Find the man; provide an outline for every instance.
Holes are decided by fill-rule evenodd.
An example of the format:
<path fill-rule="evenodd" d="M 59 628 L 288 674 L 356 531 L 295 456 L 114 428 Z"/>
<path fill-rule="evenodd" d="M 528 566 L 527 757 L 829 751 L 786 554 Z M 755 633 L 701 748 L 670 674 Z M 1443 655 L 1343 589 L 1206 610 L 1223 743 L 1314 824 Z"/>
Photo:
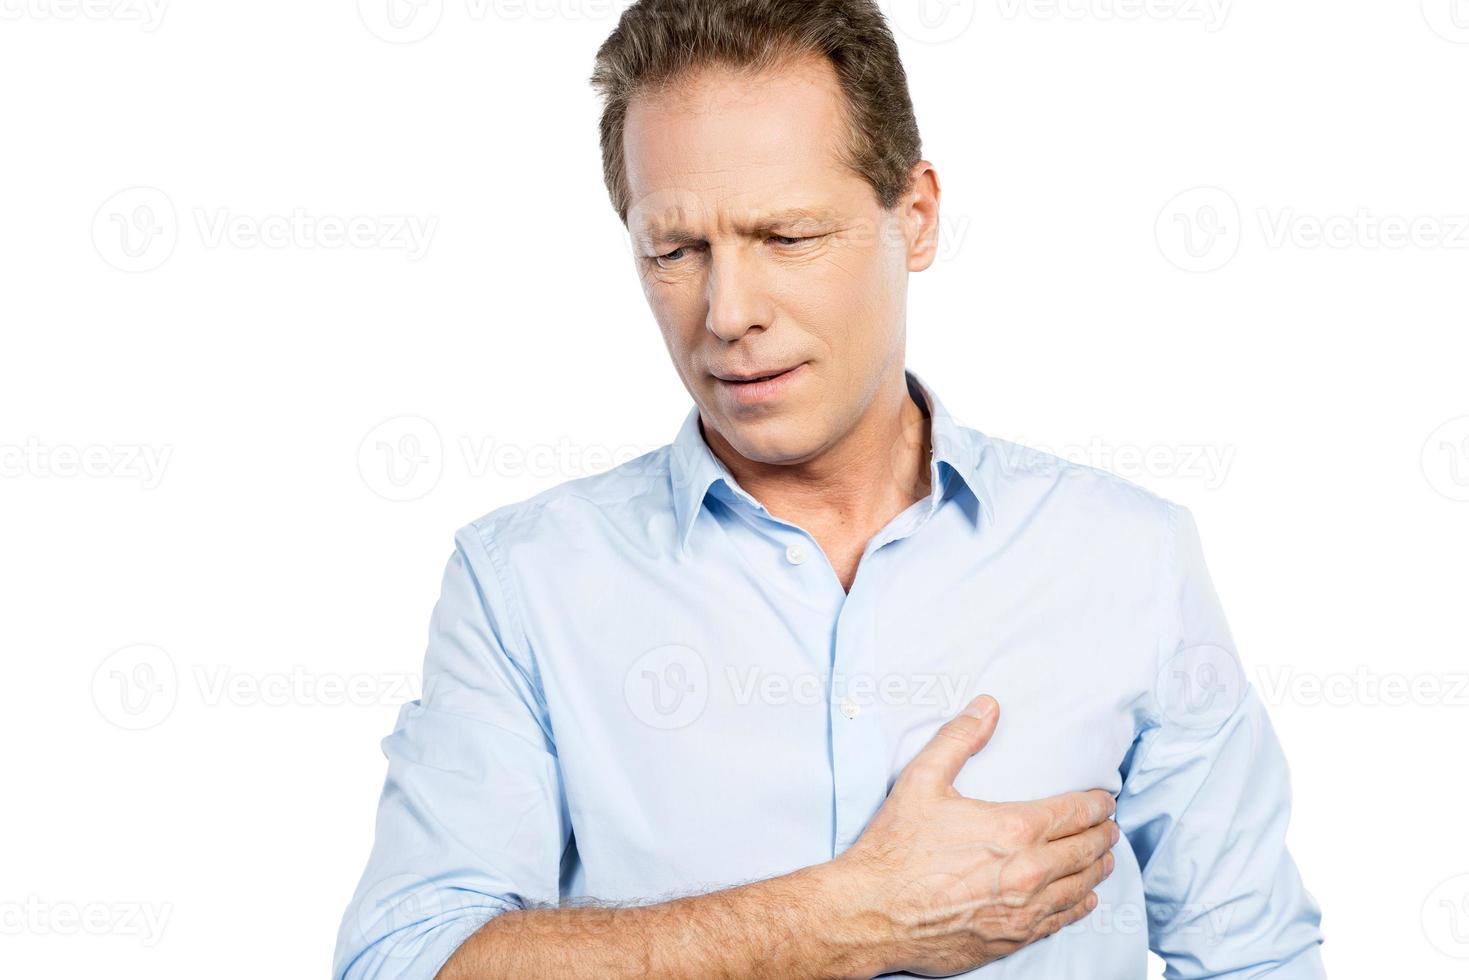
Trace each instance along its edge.
<path fill-rule="evenodd" d="M 1171 977 L 1321 977 L 1319 913 L 1287 853 L 1288 773 L 1262 705 L 1242 676 L 1189 512 L 1112 476 L 1013 446 L 959 425 L 904 359 L 907 275 L 934 262 L 941 192 L 934 166 L 921 158 L 911 102 L 892 36 L 872 0 L 644 0 L 629 9 L 598 55 L 604 164 L 612 201 L 629 229 L 647 299 L 694 405 L 670 446 L 494 511 L 459 532 L 430 629 L 422 701 L 407 705 L 383 746 L 389 762 L 372 856 L 340 931 L 333 976 L 347 980 L 536 977 L 864 977 L 896 973 L 1051 979 L 1144 977 L 1149 946 L 1168 961 Z"/>

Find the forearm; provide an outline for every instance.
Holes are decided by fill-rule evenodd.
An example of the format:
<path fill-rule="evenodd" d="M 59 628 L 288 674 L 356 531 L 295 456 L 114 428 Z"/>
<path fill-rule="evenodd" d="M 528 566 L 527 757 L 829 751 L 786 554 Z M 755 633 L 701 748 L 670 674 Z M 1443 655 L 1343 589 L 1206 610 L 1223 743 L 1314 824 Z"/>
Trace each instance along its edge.
<path fill-rule="evenodd" d="M 500 914 L 472 935 L 446 963 L 436 980 L 497 980 L 530 976 L 550 978 L 683 978 L 694 975 L 710 978 L 866 978 L 882 972 L 878 930 L 863 927 L 845 896 L 846 882 L 836 865 L 828 863 L 747 885 L 653 905 L 630 907 L 579 907 L 518 910 Z"/>

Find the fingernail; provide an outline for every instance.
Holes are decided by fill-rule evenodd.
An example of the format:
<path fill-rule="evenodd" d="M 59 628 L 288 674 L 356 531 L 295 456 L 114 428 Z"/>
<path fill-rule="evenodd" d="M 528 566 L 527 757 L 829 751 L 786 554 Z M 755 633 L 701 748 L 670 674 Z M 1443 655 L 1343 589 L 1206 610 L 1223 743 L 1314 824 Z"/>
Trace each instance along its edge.
<path fill-rule="evenodd" d="M 990 695 L 980 695 L 969 703 L 963 710 L 963 714 L 982 720 L 990 716 L 997 707 L 997 702 Z"/>

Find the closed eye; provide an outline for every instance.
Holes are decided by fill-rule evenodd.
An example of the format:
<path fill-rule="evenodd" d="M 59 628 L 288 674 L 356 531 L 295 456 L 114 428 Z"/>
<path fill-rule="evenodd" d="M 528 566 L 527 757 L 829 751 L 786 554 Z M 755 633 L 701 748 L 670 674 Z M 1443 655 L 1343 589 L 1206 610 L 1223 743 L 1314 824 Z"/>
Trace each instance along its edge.
<path fill-rule="evenodd" d="M 684 258 L 684 254 L 696 246 L 685 245 L 666 253 L 651 257 L 652 262 L 662 268 L 677 264 Z"/>

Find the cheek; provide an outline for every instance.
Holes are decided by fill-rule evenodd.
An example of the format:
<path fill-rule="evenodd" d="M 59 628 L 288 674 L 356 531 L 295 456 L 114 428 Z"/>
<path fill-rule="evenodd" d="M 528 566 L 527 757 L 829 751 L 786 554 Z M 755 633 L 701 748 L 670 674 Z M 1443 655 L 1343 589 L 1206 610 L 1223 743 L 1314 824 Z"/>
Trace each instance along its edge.
<path fill-rule="evenodd" d="M 802 322 L 844 344 L 858 343 L 892 319 L 896 298 L 892 276 L 878 250 L 869 244 L 837 247 L 781 278 L 781 297 L 783 307 L 797 316 Z"/>

